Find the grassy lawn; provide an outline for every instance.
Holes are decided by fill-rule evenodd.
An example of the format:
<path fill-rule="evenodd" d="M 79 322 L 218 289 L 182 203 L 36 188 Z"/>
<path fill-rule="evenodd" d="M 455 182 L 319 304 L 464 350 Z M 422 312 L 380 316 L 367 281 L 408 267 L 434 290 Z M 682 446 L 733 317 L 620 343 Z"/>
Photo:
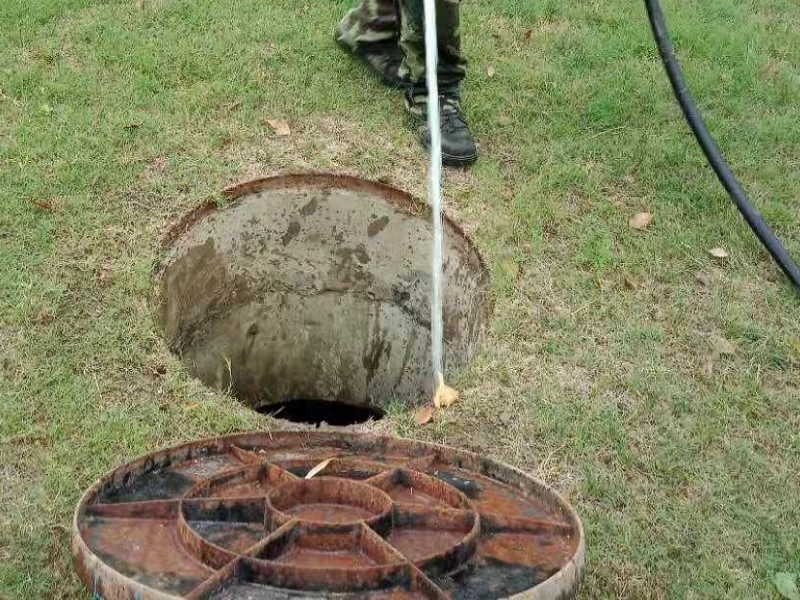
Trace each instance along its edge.
<path fill-rule="evenodd" d="M 464 3 L 466 51 L 472 63 L 464 100 L 484 155 L 474 170 L 447 173 L 447 209 L 470 232 L 491 266 L 497 305 L 490 337 L 481 355 L 455 380 L 465 399 L 429 428 L 415 428 L 411 410 L 395 410 L 378 429 L 484 452 L 522 467 L 563 491 L 584 519 L 590 558 L 583 598 L 779 598 L 770 580 L 776 572 L 800 573 L 800 392 L 800 302 L 723 194 L 689 135 L 670 94 L 639 1 L 482 0 Z M 159 239 L 169 222 L 232 182 L 283 171 L 332 170 L 381 179 L 422 196 L 426 161 L 404 116 L 399 95 L 383 87 L 332 44 L 332 27 L 352 0 L 3 0 L 0 8 L 0 598 L 88 598 L 70 567 L 70 515 L 82 490 L 110 468 L 158 447 L 202 436 L 277 425 L 190 378 L 159 338 L 148 302 Z M 796 0 L 669 0 L 665 7 L 691 85 L 732 166 L 795 257 L 800 257 L 800 7 Z M 645 210 L 656 216 L 647 232 L 632 230 L 627 219 Z M 293 130 L 289 138 L 276 138 L 265 119 L 286 119 Z M 714 260 L 707 250 L 721 245 L 731 257 Z"/>

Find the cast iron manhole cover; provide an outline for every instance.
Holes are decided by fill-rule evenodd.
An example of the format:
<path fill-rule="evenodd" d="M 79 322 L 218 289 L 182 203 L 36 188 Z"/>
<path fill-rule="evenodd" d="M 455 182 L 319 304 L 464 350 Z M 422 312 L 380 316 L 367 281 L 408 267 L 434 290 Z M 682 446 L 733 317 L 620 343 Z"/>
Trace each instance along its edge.
<path fill-rule="evenodd" d="M 469 453 L 437 445 L 366 435 L 334 433 L 275 432 L 242 434 L 191 443 L 152 454 L 112 471 L 86 492 L 75 513 L 73 549 L 79 574 L 94 594 L 108 600 L 170 598 L 252 600 L 309 598 L 410 599 L 573 598 L 583 569 L 585 551 L 582 524 L 573 509 L 549 487 L 509 466 Z M 304 477 L 327 459 L 332 459 L 310 480 Z"/>

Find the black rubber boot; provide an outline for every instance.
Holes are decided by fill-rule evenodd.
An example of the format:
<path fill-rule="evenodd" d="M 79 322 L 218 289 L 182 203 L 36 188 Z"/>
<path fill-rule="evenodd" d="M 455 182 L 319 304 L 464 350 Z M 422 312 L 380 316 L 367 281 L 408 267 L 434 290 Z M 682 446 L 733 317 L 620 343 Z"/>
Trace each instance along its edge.
<path fill-rule="evenodd" d="M 457 100 L 446 97 L 440 97 L 442 148 L 442 161 L 444 165 L 458 167 L 465 167 L 475 163 L 478 157 L 478 150 L 474 139 Z M 412 113 L 420 122 L 418 130 L 420 141 L 426 149 L 430 151 L 430 133 L 427 120 L 427 112 L 423 110 L 418 99 L 415 103 L 413 94 L 408 92 L 406 98 Z"/>
<path fill-rule="evenodd" d="M 399 74 L 400 67 L 403 60 L 403 55 L 402 51 L 395 41 L 383 42 L 377 42 L 369 44 L 362 44 L 363 48 L 355 50 L 348 44 L 341 40 L 337 30 L 336 40 L 338 45 L 347 52 L 361 61 L 369 67 L 371 71 L 378 75 L 383 85 L 393 88 L 403 88 L 408 84 Z"/>

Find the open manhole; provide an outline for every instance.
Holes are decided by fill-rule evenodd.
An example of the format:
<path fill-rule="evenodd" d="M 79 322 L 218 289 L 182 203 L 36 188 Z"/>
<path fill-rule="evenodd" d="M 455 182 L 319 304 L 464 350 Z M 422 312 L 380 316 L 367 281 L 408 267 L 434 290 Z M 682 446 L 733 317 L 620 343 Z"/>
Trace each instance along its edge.
<path fill-rule="evenodd" d="M 442 446 L 375 436 L 334 433 L 273 432 L 242 434 L 191 443 L 148 455 L 105 476 L 87 491 L 75 512 L 73 548 L 80 576 L 93 593 L 104 599 L 146 599 L 285 600 L 290 598 L 407 599 L 477 599 L 512 598 L 564 600 L 575 597 L 583 570 L 585 550 L 582 524 L 573 509 L 551 488 L 507 465 Z M 330 459 L 310 480 L 304 476 Z"/>
<path fill-rule="evenodd" d="M 316 174 L 275 177 L 241 185 L 227 191 L 236 200 L 221 210 L 209 204 L 193 212 L 170 232 L 158 274 L 158 318 L 168 345 L 203 383 L 229 392 L 251 407 L 272 413 L 275 405 L 296 401 L 337 403 L 370 409 L 377 417 L 387 401 L 416 402 L 431 395 L 430 336 L 431 227 L 428 210 L 408 195 L 389 186 L 344 176 Z M 477 251 L 459 228 L 445 218 L 444 278 L 445 361 L 448 373 L 465 365 L 479 345 L 490 315 L 489 277 Z"/>

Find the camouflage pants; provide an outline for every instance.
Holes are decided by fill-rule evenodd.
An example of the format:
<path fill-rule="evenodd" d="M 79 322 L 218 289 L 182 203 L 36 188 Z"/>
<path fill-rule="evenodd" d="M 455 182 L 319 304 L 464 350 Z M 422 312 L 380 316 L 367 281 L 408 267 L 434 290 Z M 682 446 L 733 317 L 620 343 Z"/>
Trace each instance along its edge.
<path fill-rule="evenodd" d="M 383 52 L 391 44 L 397 44 L 403 52 L 403 61 L 400 68 L 400 74 L 409 84 L 414 104 L 423 103 L 426 97 L 425 68 L 424 17 L 423 0 L 363 0 L 360 5 L 350 11 L 339 25 L 336 33 L 338 41 L 348 46 L 355 52 Z M 466 73 L 466 61 L 461 52 L 459 10 L 461 0 L 437 0 L 437 25 L 439 44 L 438 80 L 441 94 L 457 100 L 459 87 Z"/>

